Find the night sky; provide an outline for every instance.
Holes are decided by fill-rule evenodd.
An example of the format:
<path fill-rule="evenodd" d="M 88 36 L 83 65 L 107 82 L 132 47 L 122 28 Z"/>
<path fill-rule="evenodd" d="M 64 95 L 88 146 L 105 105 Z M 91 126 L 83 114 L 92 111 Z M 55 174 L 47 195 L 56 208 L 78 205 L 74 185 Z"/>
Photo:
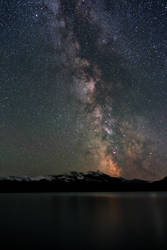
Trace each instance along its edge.
<path fill-rule="evenodd" d="M 28 0 L 0 0 L 0 175 L 46 175 L 64 173 L 70 171 L 78 171 L 99 170 L 114 176 L 122 176 L 128 178 L 159 179 L 167 175 L 167 31 L 167 2 L 162 0 Z"/>

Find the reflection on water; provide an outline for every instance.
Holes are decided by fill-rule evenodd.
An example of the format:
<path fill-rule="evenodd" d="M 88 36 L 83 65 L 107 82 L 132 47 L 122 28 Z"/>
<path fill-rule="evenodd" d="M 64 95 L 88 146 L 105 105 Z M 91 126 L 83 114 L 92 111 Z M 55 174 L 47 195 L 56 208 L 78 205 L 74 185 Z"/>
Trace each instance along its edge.
<path fill-rule="evenodd" d="M 57 194 L 0 194 L 0 226 L 1 244 L 19 247 L 23 249 L 78 249 L 126 249 L 156 249 L 160 248 L 167 249 L 165 239 L 167 227 L 167 193 L 74 193 L 69 193 Z"/>

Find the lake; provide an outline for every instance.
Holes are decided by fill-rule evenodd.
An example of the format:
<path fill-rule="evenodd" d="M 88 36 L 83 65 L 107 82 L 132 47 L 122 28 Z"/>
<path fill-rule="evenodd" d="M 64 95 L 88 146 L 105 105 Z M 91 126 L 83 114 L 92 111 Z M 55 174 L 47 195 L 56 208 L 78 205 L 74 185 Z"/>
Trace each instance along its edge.
<path fill-rule="evenodd" d="M 75 249 L 79 250 L 86 249 L 157 249 L 167 249 L 166 239 L 167 233 L 167 192 L 158 193 L 74 193 L 14 194 L 0 194 L 0 230 L 1 246 L 4 245 L 8 249 L 14 247 L 24 249 Z"/>

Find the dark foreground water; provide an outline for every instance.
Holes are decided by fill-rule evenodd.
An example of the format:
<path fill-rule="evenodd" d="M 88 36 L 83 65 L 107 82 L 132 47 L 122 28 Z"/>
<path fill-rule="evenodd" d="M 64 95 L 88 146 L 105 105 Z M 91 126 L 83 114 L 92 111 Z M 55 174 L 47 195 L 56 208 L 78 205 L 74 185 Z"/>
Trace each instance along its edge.
<path fill-rule="evenodd" d="M 74 193 L 69 193 L 55 194 L 0 194 L 0 249 L 10 249 L 14 248 L 21 249 L 75 249 L 88 249 L 86 250 L 96 249 L 167 249 L 167 193 Z"/>

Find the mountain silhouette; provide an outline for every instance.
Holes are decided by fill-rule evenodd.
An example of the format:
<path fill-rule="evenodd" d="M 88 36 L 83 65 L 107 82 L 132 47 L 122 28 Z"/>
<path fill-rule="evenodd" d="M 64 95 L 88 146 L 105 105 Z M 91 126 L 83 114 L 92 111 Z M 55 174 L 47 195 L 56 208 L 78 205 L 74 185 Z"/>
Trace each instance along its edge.
<path fill-rule="evenodd" d="M 134 192 L 137 191 L 167 191 L 167 177 L 161 180 L 152 182 L 138 179 L 128 180 L 121 177 L 112 177 L 99 171 L 89 171 L 84 173 L 80 172 L 74 172 L 74 171 L 66 174 L 58 175 L 41 176 L 33 177 L 29 176 L 15 177 L 17 176 L 1 177 L 0 180 L 0 192 L 61 192 L 97 192 L 95 191 L 102 192 L 110 192 L 115 191 L 113 192 L 121 191 L 119 192 L 130 191 Z"/>

